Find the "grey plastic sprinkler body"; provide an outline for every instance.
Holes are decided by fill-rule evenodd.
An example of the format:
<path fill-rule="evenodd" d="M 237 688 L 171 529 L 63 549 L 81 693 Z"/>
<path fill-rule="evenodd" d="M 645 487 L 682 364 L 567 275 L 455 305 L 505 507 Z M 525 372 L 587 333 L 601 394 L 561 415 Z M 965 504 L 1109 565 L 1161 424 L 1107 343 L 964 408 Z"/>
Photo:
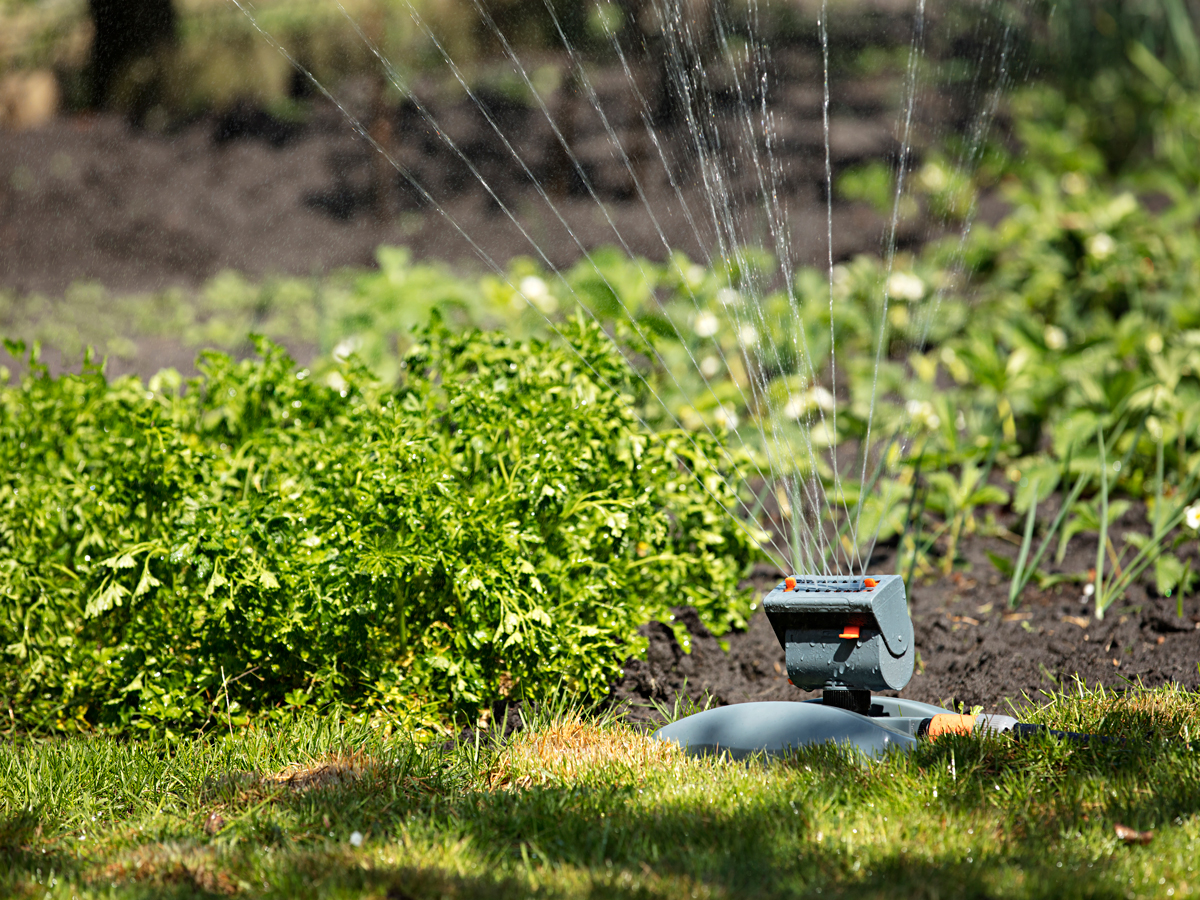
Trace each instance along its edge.
<path fill-rule="evenodd" d="M 763 607 L 785 652 L 789 682 L 804 690 L 823 690 L 823 703 L 866 715 L 870 713 L 872 690 L 901 690 L 910 680 L 914 666 L 913 627 L 908 612 L 903 581 L 897 574 L 874 577 L 789 578 L 764 598 Z"/>

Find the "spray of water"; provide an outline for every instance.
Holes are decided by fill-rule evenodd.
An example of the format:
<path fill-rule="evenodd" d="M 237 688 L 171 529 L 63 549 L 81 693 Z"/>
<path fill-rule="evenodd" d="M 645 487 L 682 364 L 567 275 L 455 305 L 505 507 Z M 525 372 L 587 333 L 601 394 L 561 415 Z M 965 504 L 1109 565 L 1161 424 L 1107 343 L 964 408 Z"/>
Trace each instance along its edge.
<path fill-rule="evenodd" d="M 817 24 L 821 45 L 823 166 L 830 350 L 825 362 L 813 350 L 792 266 L 794 252 L 786 189 L 788 160 L 779 150 L 778 125 L 771 103 L 773 63 L 757 0 L 750 0 L 740 34 L 722 4 L 711 4 L 701 16 L 689 0 L 650 0 L 659 28 L 659 52 L 667 97 L 685 128 L 666 134 L 618 28 L 605 30 L 649 146 L 696 246 L 706 247 L 709 267 L 725 274 L 724 311 L 735 330 L 746 383 L 732 382 L 750 421 L 720 434 L 702 417 L 701 429 L 752 450 L 746 469 L 726 447 L 721 460 L 735 489 L 754 483 L 761 496 L 775 490 L 785 528 L 763 533 L 755 522 L 762 502 L 752 506 L 739 490 L 737 508 L 724 511 L 757 539 L 781 568 L 804 574 L 865 573 L 883 521 L 880 514 L 868 538 L 862 534 L 868 492 L 908 446 L 911 423 L 904 416 L 882 440 L 873 439 L 880 368 L 889 344 L 888 309 L 897 256 L 897 236 L 910 161 L 926 31 L 926 0 L 917 0 L 905 74 L 892 209 L 885 233 L 883 275 L 875 317 L 874 368 L 864 437 L 860 441 L 856 499 L 852 506 L 837 456 L 839 391 L 837 364 L 829 9 L 823 0 Z M 411 2 L 404 0 L 414 24 L 582 258 L 606 286 L 633 332 L 686 405 L 723 402 L 677 322 L 670 321 L 700 393 L 670 364 L 545 185 L 450 52 Z M 697 320 L 712 314 L 692 286 L 647 188 L 645 171 L 630 157 L 590 75 L 584 53 L 570 41 L 552 0 L 542 1 L 569 63 L 571 77 L 594 114 L 666 258 L 672 260 Z M 464 149 L 339 0 L 337 6 L 388 79 L 475 180 L 560 288 L 597 322 L 598 316 Z M 263 26 L 247 0 L 231 0 L 262 35 L 340 111 L 352 128 L 397 171 L 427 206 L 443 217 L 490 269 L 561 337 L 554 320 L 515 285 L 504 267 L 485 251 L 445 205 Z M 476 16 L 493 37 L 549 127 L 559 151 L 616 241 L 649 284 L 653 280 L 602 198 L 567 130 L 538 90 L 529 69 L 481 0 L 471 0 Z M 959 166 L 968 171 L 976 164 L 1006 82 L 1012 31 L 1006 31 L 994 86 L 971 128 Z M 687 431 L 676 412 L 635 365 L 634 374 L 673 425 Z M 920 345 L 929 335 L 943 286 L 921 308 Z M 796 374 L 781 380 L 780 360 L 786 350 Z M 786 301 L 781 319 L 769 312 L 773 295 Z M 734 365 L 719 341 L 712 342 L 724 368 Z M 695 174 L 694 186 L 686 190 L 679 173 L 689 167 Z M 975 210 L 972 206 L 960 236 L 961 251 Z M 770 248 L 775 265 L 762 265 L 761 247 Z M 898 487 L 889 480 L 885 508 Z M 771 336 L 782 333 L 788 346 L 773 344 Z M 583 359 L 601 385 L 611 386 Z"/>

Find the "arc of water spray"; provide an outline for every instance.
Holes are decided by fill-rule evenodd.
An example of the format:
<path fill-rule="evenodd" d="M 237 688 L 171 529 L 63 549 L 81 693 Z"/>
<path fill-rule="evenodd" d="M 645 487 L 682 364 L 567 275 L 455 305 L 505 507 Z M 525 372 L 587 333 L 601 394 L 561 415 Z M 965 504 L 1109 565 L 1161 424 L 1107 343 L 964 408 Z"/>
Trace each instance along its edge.
<path fill-rule="evenodd" d="M 666 172 L 668 180 L 683 210 L 685 218 L 698 244 L 704 244 L 699 235 L 694 215 L 675 178 L 671 162 L 667 157 L 666 151 L 652 123 L 648 102 L 638 86 L 637 80 L 631 69 L 626 55 L 616 34 L 610 33 L 609 36 L 612 47 L 616 54 L 630 88 L 637 102 L 639 113 L 644 127 Z M 843 499 L 843 506 L 847 519 L 851 518 L 848 506 L 845 502 L 844 495 L 840 487 L 840 477 L 836 455 L 834 453 L 832 460 L 834 470 L 836 490 Z M 696 133 L 700 126 L 695 119 L 691 106 L 685 107 L 691 132 Z M 814 565 L 811 561 L 802 565 L 797 563 L 797 558 L 793 556 L 794 567 L 799 571 L 815 571 Z M 771 442 L 767 437 L 761 423 L 761 418 L 755 419 L 765 448 L 769 448 Z M 671 59 L 679 56 L 679 47 L 675 44 L 668 43 L 667 54 Z M 778 412 L 771 408 L 769 393 L 763 397 L 763 403 L 767 408 L 768 417 L 774 415 Z M 832 234 L 832 209 L 831 204 L 828 209 L 827 228 L 831 242 Z M 811 504 L 817 506 L 813 490 L 806 488 L 806 493 Z M 769 119 L 764 110 L 764 120 L 769 141 L 771 130 Z M 719 238 L 721 234 L 720 222 L 715 222 L 715 230 Z M 788 487 L 788 492 L 795 501 L 797 491 Z M 776 180 L 779 176 L 778 170 L 772 167 L 772 178 Z M 828 155 L 828 126 L 826 121 L 826 147 Z M 756 62 L 762 63 L 762 55 L 756 52 Z M 762 93 L 762 99 L 765 105 L 766 93 L 765 84 Z M 813 375 L 810 360 L 810 380 L 815 383 Z M 600 107 L 593 94 L 592 99 L 593 105 Z M 687 62 L 681 63 L 677 61 L 675 71 Z M 737 313 L 734 312 L 735 325 L 739 325 Z M 785 488 L 791 479 L 784 476 Z M 781 257 L 786 262 L 788 254 L 784 253 Z M 704 151 L 699 146 L 696 150 L 698 154 Z M 776 158 L 772 155 L 772 163 L 777 164 Z M 669 16 L 663 15 L 663 21 L 669 20 Z M 783 216 L 777 216 L 776 221 L 782 221 Z M 811 445 L 807 449 L 812 457 L 812 449 Z M 548 9 L 553 9 L 549 5 L 549 0 L 546 0 Z M 830 186 L 829 196 L 831 201 L 832 191 Z M 776 191 L 772 190 L 771 196 L 776 196 Z M 677 85 L 679 81 L 677 74 L 675 77 Z M 857 551 L 857 537 L 854 544 Z M 682 89 L 687 92 L 686 84 Z M 710 254 L 710 265 L 713 260 Z M 803 353 L 807 356 L 807 348 Z M 833 432 L 836 433 L 836 423 Z M 760 320 L 759 325 L 765 324 Z M 834 412 L 836 422 L 836 408 Z M 710 183 L 709 190 L 713 189 Z M 822 415 L 824 410 L 819 410 Z M 569 48 L 573 54 L 573 48 Z M 827 179 L 831 182 L 831 176 Z M 777 235 L 780 230 L 776 229 Z M 759 397 L 756 391 L 755 396 Z"/>
<path fill-rule="evenodd" d="M 800 315 L 790 262 L 791 254 L 786 210 L 779 199 L 778 186 L 783 174 L 778 170 L 778 160 L 772 149 L 774 134 L 773 118 L 767 107 L 767 63 L 760 45 L 756 43 L 754 53 L 761 70 L 760 109 L 770 169 L 769 185 L 765 180 L 757 152 L 752 155 L 760 191 L 769 201 L 768 207 L 772 215 L 771 231 L 776 243 L 776 254 L 787 261 L 782 271 L 789 299 L 794 311 L 796 333 L 801 340 L 798 349 L 807 366 L 809 383 L 815 386 L 817 382 L 815 365 Z M 823 484 L 819 483 L 810 422 L 802 433 L 815 472 L 809 497 L 819 491 L 830 521 L 834 521 L 833 510 Z M 843 511 L 849 516 L 842 489 L 835 447 L 830 449 L 835 494 L 842 498 Z M 744 89 L 735 70 L 734 79 L 743 108 L 747 109 L 746 118 L 747 131 L 752 132 Z M 828 429 L 824 409 L 817 404 L 816 411 L 822 429 Z M 838 573 L 842 571 L 836 555 L 846 549 L 835 542 L 832 550 Z M 758 8 L 757 0 L 751 0 L 751 10 L 757 24 Z M 832 234 L 831 207 L 827 207 L 827 230 Z M 831 339 L 830 352 L 831 367 L 834 363 L 836 345 Z M 723 19 L 717 21 L 723 40 L 727 40 Z M 832 409 L 835 424 L 831 435 L 836 436 L 836 393 Z M 845 553 L 847 568 L 852 566 L 849 553 Z M 829 153 L 828 135 L 826 135 L 826 153 Z"/>
<path fill-rule="evenodd" d="M 725 182 L 723 171 L 707 164 L 709 154 L 721 152 L 722 146 L 719 132 L 711 133 L 705 143 L 706 128 L 697 117 L 694 89 L 688 79 L 682 77 L 683 67 L 677 65 L 671 70 L 677 89 L 686 99 L 683 109 L 691 131 L 696 137 L 702 177 L 721 248 L 726 257 L 736 259 L 749 271 L 737 236 L 738 230 L 730 202 L 731 192 Z M 700 57 L 689 22 L 677 11 L 664 17 L 668 39 L 668 52 L 681 59 Z M 816 383 L 811 354 L 807 345 L 807 337 L 800 319 L 789 267 L 785 263 L 783 270 L 795 331 L 793 342 L 799 357 L 807 362 L 810 383 Z M 825 560 L 823 528 L 815 531 L 804 522 L 802 505 L 796 502 L 799 493 L 790 476 L 783 476 L 793 499 L 792 522 L 802 522 L 808 538 L 797 541 L 801 546 L 795 549 L 806 552 L 811 543 Z M 765 377 L 761 386 L 764 404 L 771 422 L 773 442 L 779 456 L 789 455 L 778 429 L 779 412 L 772 400 Z M 831 512 L 826 493 L 815 474 L 813 479 L 801 482 L 812 509 L 818 509 L 823 500 L 826 513 Z M 814 474 L 820 471 L 811 440 L 811 430 L 801 430 Z M 773 196 L 767 187 L 756 151 L 752 157 L 761 193 L 766 197 Z M 816 562 L 812 555 L 805 562 L 798 553 L 794 558 L 798 570 L 816 571 Z M 786 238 L 777 207 L 773 219 L 775 238 Z M 747 107 L 744 88 L 735 71 L 734 76 L 743 107 Z M 785 240 L 776 250 L 786 261 L 790 255 Z M 700 67 L 698 76 L 704 87 L 708 88 L 706 72 Z M 747 130 L 753 137 L 754 129 L 747 117 Z M 824 424 L 824 411 L 818 407 L 817 414 Z M 723 27 L 719 19 L 716 27 Z"/>
<path fill-rule="evenodd" d="M 229 0 L 239 8 L 263 38 L 314 85 L 321 94 L 335 106 L 359 136 L 365 140 L 417 191 L 424 201 L 430 204 L 472 248 L 482 261 L 505 283 L 545 320 L 549 327 L 595 376 L 598 382 L 611 390 L 616 390 L 616 386 L 603 377 L 587 359 L 568 341 L 554 322 L 534 304 L 512 283 L 504 269 L 466 232 L 449 211 L 434 199 L 416 177 L 380 144 L 354 115 L 350 113 L 312 73 L 288 52 L 286 48 L 261 24 L 243 0 Z M 720 498 L 715 495 L 701 479 L 696 479 L 699 485 L 755 544 L 761 547 L 760 536 L 728 508 Z M 645 379 L 634 372 L 689 440 L 700 457 L 707 459 L 707 456 Z M 716 472 L 726 486 L 731 488 L 735 500 L 748 513 L 748 507 L 717 467 Z M 633 409 L 630 414 L 652 435 L 654 429 Z M 497 203 L 501 202 L 481 176 L 475 172 L 477 178 Z M 557 270 L 550 267 L 578 301 L 574 291 Z M 768 533 L 769 542 L 777 553 L 780 548 Z M 585 304 L 580 302 L 580 306 L 590 313 Z"/>
<path fill-rule="evenodd" d="M 886 250 L 879 329 L 874 362 L 872 388 L 862 455 L 863 459 L 860 477 L 860 490 L 855 512 L 855 531 L 859 529 L 865 500 L 862 489 L 866 481 L 866 472 L 870 449 L 870 440 L 876 405 L 878 379 L 882 356 L 889 330 L 887 317 L 889 301 L 889 281 L 893 273 L 896 253 L 896 237 L 911 140 L 912 119 L 917 87 L 918 64 L 924 40 L 925 10 L 926 0 L 918 0 L 913 38 L 910 44 L 906 78 L 906 100 L 891 221 L 886 241 Z"/>
<path fill-rule="evenodd" d="M 731 203 L 732 192 L 723 172 L 712 165 L 709 155 L 733 160 L 715 124 L 710 133 L 696 117 L 696 97 L 691 81 L 681 75 L 688 56 L 698 61 L 702 57 L 695 43 L 695 33 L 676 6 L 663 17 L 668 38 L 668 57 L 676 62 L 668 74 L 688 101 L 683 107 L 700 158 L 701 174 L 719 248 L 724 258 L 736 260 L 759 292 L 766 290 L 760 276 L 747 263 L 737 216 Z M 795 331 L 792 342 L 799 356 L 807 364 L 809 384 L 816 385 L 814 362 L 807 341 L 790 267 L 790 237 L 787 229 L 787 214 L 777 190 L 782 176 L 773 150 L 774 118 L 767 106 L 767 58 L 759 43 L 751 46 L 747 56 L 755 64 L 761 91 L 761 123 L 768 163 L 764 171 L 740 71 L 733 67 L 733 77 L 740 101 L 745 137 L 742 145 L 749 144 L 748 155 L 764 202 L 769 228 L 776 245 L 776 254 L 783 263 L 782 268 Z M 860 492 L 852 517 L 840 483 L 836 446 L 830 449 L 834 475 L 834 487 L 847 518 L 847 525 L 852 528 L 852 546 L 860 569 L 864 568 L 859 533 L 863 506 L 866 469 L 883 346 L 885 347 L 889 290 L 887 281 L 894 267 L 899 209 L 910 149 L 913 109 L 915 104 L 917 62 L 923 43 L 925 0 L 919 2 L 914 38 L 910 48 L 900 159 L 893 213 L 887 240 L 887 263 L 881 303 L 880 334 L 875 357 L 871 401 L 860 477 Z M 794 502 L 793 517 L 801 524 L 802 536 L 798 542 L 803 546 L 793 548 L 797 570 L 817 571 L 816 551 L 826 567 L 825 528 L 821 525 L 819 506 L 824 503 L 824 513 L 834 520 L 827 492 L 823 488 L 810 425 L 801 429 L 812 470 L 809 478 L 799 477 L 799 484 L 792 484 L 796 476 L 779 466 L 785 486 L 796 500 L 802 488 L 811 509 L 817 512 L 816 526 L 810 526 Z M 415 20 L 444 56 L 455 76 L 534 185 L 547 205 L 610 290 L 634 328 L 687 401 L 691 398 L 640 327 L 629 309 L 495 121 L 490 112 L 472 91 L 448 53 L 408 3 Z M 367 133 L 365 128 L 302 66 L 262 28 L 241 0 L 232 0 L 259 30 L 296 68 L 304 73 L 368 141 L 439 212 L 497 274 L 546 321 L 554 333 L 562 334 L 550 318 L 511 283 L 501 266 L 488 256 L 442 206 L 434 200 L 416 179 Z M 820 24 L 824 73 L 822 117 L 825 137 L 827 263 L 829 272 L 830 339 L 830 375 L 835 397 L 832 415 L 834 436 L 837 422 L 836 384 L 837 386 L 832 248 L 832 168 L 829 123 L 830 83 L 829 82 L 828 3 L 823 0 Z M 483 19 L 498 37 L 534 97 L 593 200 L 603 213 L 618 242 L 650 283 L 641 260 L 631 251 L 604 204 L 598 197 L 573 149 L 560 130 L 517 56 L 480 0 L 472 0 Z M 657 235 L 669 253 L 670 247 L 637 173 L 601 105 L 575 49 L 567 39 L 550 0 L 543 0 L 612 144 L 632 179 Z M 751 393 L 759 397 L 766 410 L 772 437 L 769 440 L 760 414 L 753 417 L 769 459 L 788 457 L 787 444 L 779 433 L 777 404 L 773 402 L 767 377 L 762 365 L 749 365 Z M 676 180 L 665 150 L 649 120 L 647 99 L 641 94 L 616 35 L 609 33 L 626 77 L 640 105 L 640 114 L 684 214 L 699 243 L 699 231 L 688 203 Z M 548 268 L 595 321 L 599 321 L 495 192 L 482 174 L 443 129 L 435 129 L 544 262 Z M 416 96 L 406 89 L 389 61 L 374 46 L 339 1 L 340 9 L 385 68 L 394 85 L 409 95 L 427 121 L 437 126 L 434 118 Z M 671 322 L 691 363 L 698 370 L 706 389 L 716 399 L 708 377 L 703 372 L 674 322 Z M 641 373 L 634 373 L 677 426 L 683 425 Z M 725 24 L 718 11 L 714 25 L 724 45 L 729 45 Z M 680 279 L 698 312 L 700 304 L 686 277 Z M 701 65 L 698 82 L 707 89 L 709 76 Z M 744 476 L 726 450 L 726 459 L 743 482 Z M 823 427 L 826 427 L 824 408 L 817 406 L 816 413 Z M 735 489 L 732 492 L 740 508 L 750 511 Z M 715 111 L 711 109 L 711 89 L 704 96 L 708 98 L 709 117 L 715 121 Z M 603 384 L 612 388 L 581 355 L 584 362 Z M 835 544 L 832 559 L 839 571 L 838 552 L 843 549 Z M 724 348 L 715 341 L 717 351 L 728 368 Z M 758 15 L 757 0 L 750 0 L 755 23 Z M 922 334 L 922 344 L 932 321 L 931 311 Z M 710 491 L 723 509 L 737 521 L 737 517 Z M 731 315 L 740 328 L 740 310 L 734 309 Z M 759 324 L 765 326 L 764 310 L 757 309 Z M 742 401 L 749 406 L 740 385 L 734 382 Z M 883 519 L 878 523 L 871 541 L 872 550 Z M 760 477 L 767 479 L 753 458 L 750 459 Z M 649 430 L 648 424 L 635 412 L 638 421 Z M 701 456 L 708 456 L 689 438 Z M 896 434 L 887 441 L 889 453 Z M 728 479 L 721 475 L 725 485 L 732 489 Z M 716 438 L 707 422 L 702 423 Z M 750 347 L 744 349 L 750 361 Z"/>
<path fill-rule="evenodd" d="M 1009 60 L 1013 49 L 1014 29 L 1010 22 L 1003 30 L 998 66 L 999 75 L 982 112 L 973 124 L 969 149 L 959 164 L 959 168 L 970 168 L 977 164 L 986 134 L 994 120 L 1005 92 L 1012 82 Z M 967 241 L 977 214 L 977 200 L 972 196 L 953 258 L 957 261 L 958 274 L 962 274 L 962 265 Z M 935 315 L 948 289 L 948 284 L 938 284 L 923 321 L 917 347 L 926 346 Z M 906 423 L 902 419 L 884 446 L 885 459 L 893 446 L 900 446 L 902 455 L 908 444 L 902 433 Z M 872 535 L 867 553 L 868 560 L 875 549 L 885 518 L 881 515 Z M 886 512 L 895 496 L 896 484 L 891 481 L 881 508 Z M 981 70 L 977 70 L 975 77 L 977 82 Z M 918 486 L 914 483 L 911 490 L 916 491 Z"/>

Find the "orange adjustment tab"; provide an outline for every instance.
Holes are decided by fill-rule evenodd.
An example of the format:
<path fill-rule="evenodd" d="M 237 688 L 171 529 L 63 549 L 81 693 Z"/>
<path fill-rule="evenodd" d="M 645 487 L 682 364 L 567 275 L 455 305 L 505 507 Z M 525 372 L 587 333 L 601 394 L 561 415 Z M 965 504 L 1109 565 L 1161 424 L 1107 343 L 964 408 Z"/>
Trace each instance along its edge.
<path fill-rule="evenodd" d="M 864 579 L 864 586 L 867 588 L 872 588 L 877 586 L 878 582 L 873 578 L 868 577 Z"/>
<path fill-rule="evenodd" d="M 793 577 L 787 577 L 785 580 L 785 591 L 794 591 L 796 587 L 796 579 Z"/>
<path fill-rule="evenodd" d="M 936 738 L 944 734 L 952 734 L 969 735 L 974 731 L 977 717 L 973 715 L 940 714 L 932 717 L 928 728 L 927 735 L 931 739 Z"/>
<path fill-rule="evenodd" d="M 860 636 L 860 626 L 856 625 L 847 625 L 839 636 L 840 638 L 847 639 L 858 639 Z"/>

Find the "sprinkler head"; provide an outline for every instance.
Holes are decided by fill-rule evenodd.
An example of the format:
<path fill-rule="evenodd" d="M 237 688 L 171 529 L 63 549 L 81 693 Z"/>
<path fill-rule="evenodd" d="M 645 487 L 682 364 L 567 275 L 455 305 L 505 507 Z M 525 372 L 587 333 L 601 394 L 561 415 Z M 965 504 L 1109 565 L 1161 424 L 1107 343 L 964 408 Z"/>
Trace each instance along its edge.
<path fill-rule="evenodd" d="M 789 681 L 801 689 L 823 691 L 823 704 L 866 714 L 870 713 L 872 690 L 901 690 L 910 680 L 914 665 L 913 627 L 908 614 L 903 580 L 897 575 L 873 576 L 791 576 L 767 595 L 762 604 L 785 653 Z"/>

